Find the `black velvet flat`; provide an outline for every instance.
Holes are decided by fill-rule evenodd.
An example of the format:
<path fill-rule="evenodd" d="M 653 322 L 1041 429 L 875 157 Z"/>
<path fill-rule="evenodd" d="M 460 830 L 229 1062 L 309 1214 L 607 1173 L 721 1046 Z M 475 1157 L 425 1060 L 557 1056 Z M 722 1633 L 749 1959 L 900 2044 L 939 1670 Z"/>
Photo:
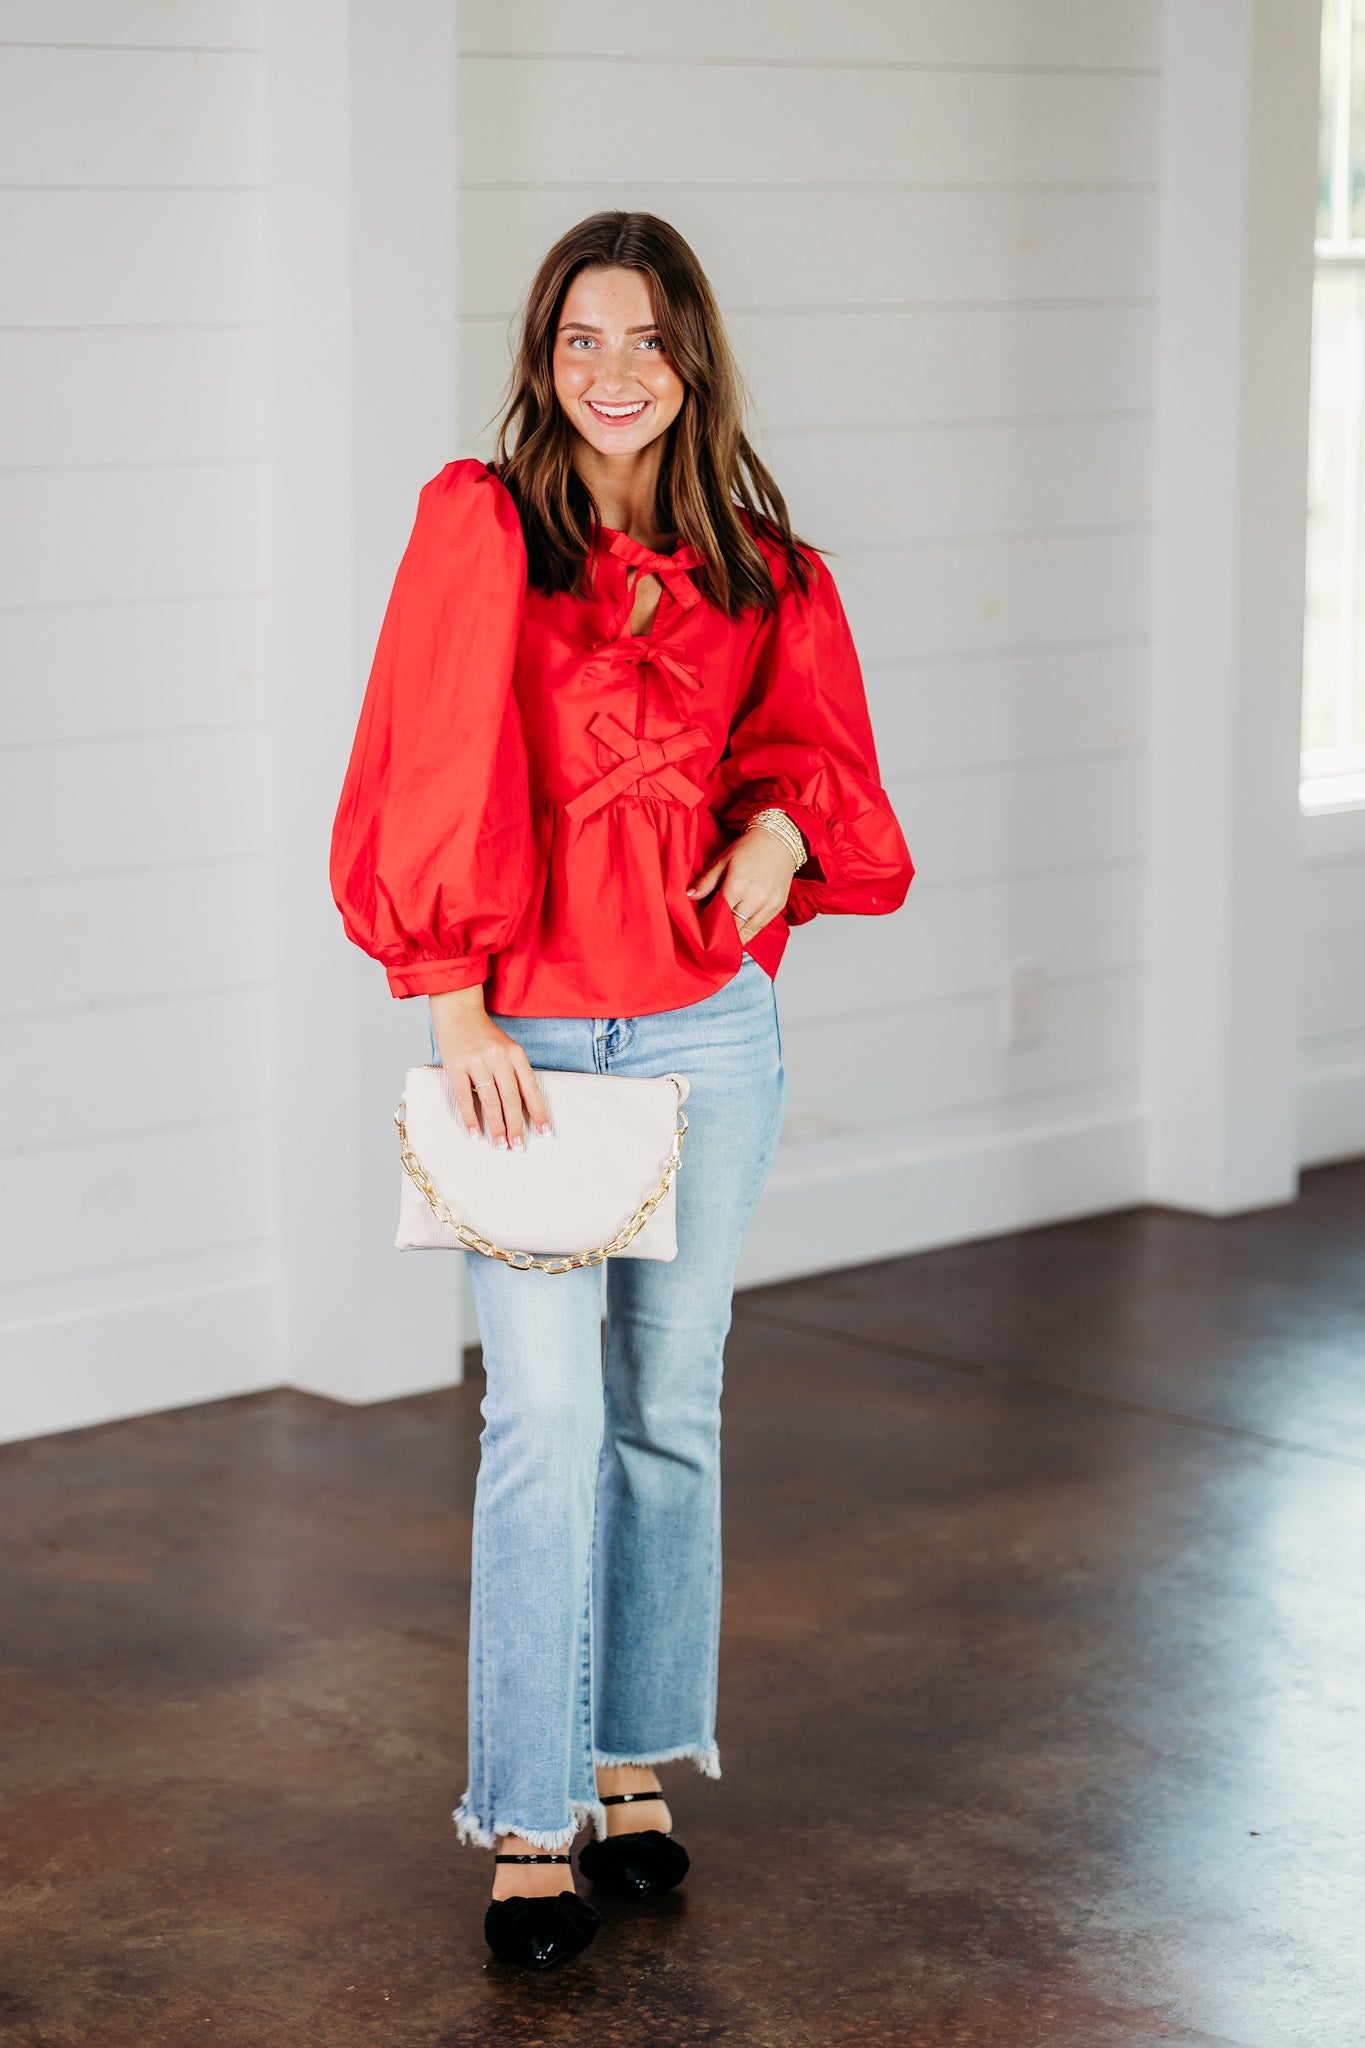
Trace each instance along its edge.
<path fill-rule="evenodd" d="M 569 1888 L 556 1895 L 536 1897 L 517 1895 L 491 1902 L 485 1917 L 485 1938 L 496 1959 L 539 1970 L 548 1969 L 577 1955 L 591 1942 L 602 1920 L 595 1908 Z M 571 1862 L 568 1854 L 497 1854 L 497 1863 Z"/>
<path fill-rule="evenodd" d="M 578 1853 L 578 1869 L 595 1887 L 638 1898 L 661 1894 L 680 1883 L 690 1867 L 688 1853 L 670 1832 L 653 1829 L 589 1840 Z M 661 1790 L 603 1796 L 603 1805 L 665 1798 Z"/>

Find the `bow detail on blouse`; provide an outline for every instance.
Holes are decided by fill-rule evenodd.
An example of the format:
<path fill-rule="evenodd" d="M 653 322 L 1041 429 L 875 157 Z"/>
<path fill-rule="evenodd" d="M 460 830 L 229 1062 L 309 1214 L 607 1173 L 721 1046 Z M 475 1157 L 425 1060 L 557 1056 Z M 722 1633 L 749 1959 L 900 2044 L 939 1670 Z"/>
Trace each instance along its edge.
<path fill-rule="evenodd" d="M 660 786 L 691 809 L 705 801 L 706 792 L 674 766 L 674 762 L 706 744 L 706 734 L 695 727 L 681 730 L 660 741 L 633 736 L 610 712 L 599 711 L 589 723 L 588 730 L 623 758 L 616 766 L 564 805 L 567 815 L 577 821 L 597 811 L 618 794 L 646 777 L 656 777 Z"/>
<path fill-rule="evenodd" d="M 696 691 L 703 688 L 703 680 L 694 668 L 668 652 L 647 634 L 625 636 L 599 645 L 579 678 L 589 687 L 610 686 L 631 681 L 633 672 L 653 667 L 670 686 L 681 685 L 685 689 Z M 674 688 L 670 693 L 677 705 L 677 694 Z"/>
<path fill-rule="evenodd" d="M 692 546 L 682 545 L 671 554 L 654 553 L 623 533 L 613 531 L 607 545 L 610 553 L 641 572 L 654 574 L 668 593 L 683 610 L 690 610 L 701 601 L 701 596 L 688 572 L 703 565 L 704 558 Z"/>

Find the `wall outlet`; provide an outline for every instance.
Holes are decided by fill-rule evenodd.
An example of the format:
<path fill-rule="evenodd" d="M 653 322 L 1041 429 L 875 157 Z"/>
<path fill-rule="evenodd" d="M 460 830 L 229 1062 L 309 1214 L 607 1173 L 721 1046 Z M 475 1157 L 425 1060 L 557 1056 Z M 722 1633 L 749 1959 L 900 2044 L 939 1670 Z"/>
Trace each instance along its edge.
<path fill-rule="evenodd" d="M 1045 1025 L 1045 970 L 1041 962 L 1016 962 L 1007 964 L 1002 968 L 1000 1014 L 1000 1043 L 1005 1050 L 1037 1043 L 1043 1037 Z"/>

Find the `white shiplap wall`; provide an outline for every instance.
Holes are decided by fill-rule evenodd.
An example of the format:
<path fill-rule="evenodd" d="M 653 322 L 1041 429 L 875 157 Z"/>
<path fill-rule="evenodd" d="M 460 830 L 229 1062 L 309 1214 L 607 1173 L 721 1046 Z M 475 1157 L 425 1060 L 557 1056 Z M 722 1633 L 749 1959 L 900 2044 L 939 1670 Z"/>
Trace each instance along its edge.
<path fill-rule="evenodd" d="M 827 547 L 862 651 L 882 764 L 918 868 L 906 908 L 893 920 L 825 919 L 795 933 L 778 980 L 792 1105 L 782 1153 L 745 1255 L 748 1280 L 1140 1198 L 1141 816 L 1160 51 L 1156 0 L 985 0 L 979 5 L 764 0 L 742 7 L 614 0 L 586 14 L 537 0 L 463 0 L 460 67 L 463 447 L 479 453 L 505 370 L 509 319 L 538 257 L 562 228 L 604 205 L 646 208 L 673 220 L 699 252 L 727 308 L 773 465 L 801 530 Z M 1040 1043 L 1004 1050 L 997 1029 L 1002 968 L 1015 959 L 1044 964 L 1047 1024 Z"/>
<path fill-rule="evenodd" d="M 0 664 L 5 690 L 0 796 L 0 1432 L 12 1436 L 277 1382 L 271 1286 L 271 1217 L 265 1170 L 269 985 L 264 481 L 265 331 L 259 9 L 253 0 L 0 0 L 0 383 L 9 398 L 0 419 Z"/>
<path fill-rule="evenodd" d="M 823 920 L 795 935 L 778 983 L 793 1098 L 785 1146 L 745 1254 L 748 1280 L 1141 1199 L 1142 788 L 1148 665 L 1146 486 L 1152 439 L 1159 0 L 697 0 L 607 0 L 589 16 L 550 0 L 461 0 L 462 447 L 483 448 L 517 295 L 552 235 L 598 205 L 645 205 L 672 217 L 698 247 L 726 301 L 772 455 L 803 530 L 828 546 L 863 649 L 881 754 L 920 872 L 895 920 Z M 266 273 L 258 0 L 0 0 L 0 653 L 0 947 L 0 1438 L 273 1384 L 298 1364 L 281 1356 L 270 1163 L 271 817 L 265 653 Z M 1365 856 L 1356 819 L 1310 821 L 1304 961 L 1303 1157 L 1323 1159 L 1365 1146 Z M 291 16 L 299 84 L 328 120 L 412 120 L 413 88 L 379 61 L 449 33 L 439 4 L 392 29 L 377 0 L 338 23 Z M 390 358 L 343 394 L 337 417 L 393 440 L 400 470 L 442 459 L 444 329 L 420 295 L 397 317 Z M 1046 966 L 1047 1033 L 1034 1048 L 1002 1050 L 995 1015 L 1003 962 Z M 402 175 L 320 174 L 328 229 L 358 194 L 373 223 L 400 215 L 427 172 L 404 158 Z M 448 227 L 437 208 L 419 259 L 441 277 Z M 346 378 L 344 320 L 324 326 L 331 377 Z M 318 710 L 337 748 L 346 741 L 324 671 Z M 445 93 L 449 50 L 425 65 Z M 359 19 L 361 57 L 337 58 Z M 404 157 L 379 132 L 377 162 Z"/>

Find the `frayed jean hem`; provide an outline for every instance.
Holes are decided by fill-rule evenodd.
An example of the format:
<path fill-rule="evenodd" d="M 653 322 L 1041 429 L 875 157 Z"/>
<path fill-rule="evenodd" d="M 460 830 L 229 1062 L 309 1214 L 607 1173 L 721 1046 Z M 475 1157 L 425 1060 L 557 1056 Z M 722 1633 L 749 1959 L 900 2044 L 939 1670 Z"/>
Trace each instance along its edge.
<path fill-rule="evenodd" d="M 463 1799 L 452 1815 L 459 1841 L 485 1848 L 494 1848 L 498 1838 L 512 1834 L 524 1839 L 540 1852 L 560 1852 L 568 1849 L 584 1827 L 590 1824 L 597 1839 L 605 1839 L 607 1830 L 605 1809 L 599 1801 L 571 1801 L 570 1805 L 573 1821 L 566 1827 L 554 1830 L 540 1830 L 523 1826 L 514 1821 L 500 1821 L 495 1829 L 489 1828 Z"/>
<path fill-rule="evenodd" d="M 713 1779 L 720 1779 L 721 1769 L 717 1744 L 682 1745 L 659 1753 L 645 1754 L 625 1754 L 594 1752 L 594 1765 L 605 1768 L 632 1766 L 647 1768 L 676 1761 L 690 1760 L 701 1773 Z"/>

